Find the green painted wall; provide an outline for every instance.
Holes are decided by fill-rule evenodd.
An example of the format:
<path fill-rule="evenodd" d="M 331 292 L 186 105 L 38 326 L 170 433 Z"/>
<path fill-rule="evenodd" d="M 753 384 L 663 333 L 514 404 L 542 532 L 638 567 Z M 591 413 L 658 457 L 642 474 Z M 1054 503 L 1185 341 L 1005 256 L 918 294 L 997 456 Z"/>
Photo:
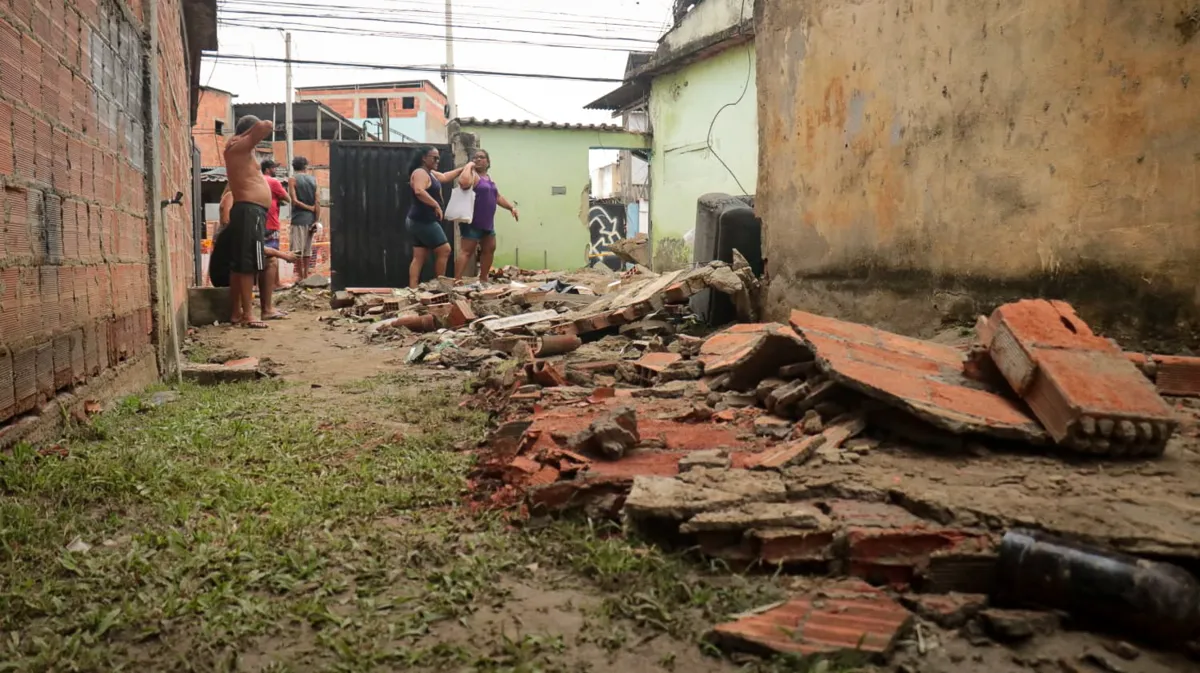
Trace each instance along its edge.
<path fill-rule="evenodd" d="M 692 262 L 692 250 L 683 244 L 682 236 L 694 227 L 698 197 L 706 193 L 721 192 L 737 195 L 756 192 L 758 160 L 757 101 L 753 44 L 748 44 L 727 50 L 675 72 L 657 77 L 652 81 L 650 106 L 653 140 L 650 210 L 655 270 L 670 270 Z M 737 181 L 706 146 L 710 124 L 721 108 L 738 100 L 745 87 L 746 92 L 739 104 L 721 110 L 713 129 L 713 147 L 737 177 Z"/>
<path fill-rule="evenodd" d="M 496 216 L 497 248 L 494 262 L 497 267 L 517 263 L 524 268 L 535 269 L 571 270 L 585 266 L 590 237 L 586 222 L 590 188 L 589 149 L 647 149 L 649 144 L 643 135 L 589 130 L 478 126 L 462 125 L 460 131 L 477 135 L 480 147 L 488 151 L 492 160 L 491 175 L 503 196 L 517 204 L 522 220 L 516 223 L 507 211 L 499 208 Z M 565 195 L 552 195 L 552 187 L 565 187 Z"/>

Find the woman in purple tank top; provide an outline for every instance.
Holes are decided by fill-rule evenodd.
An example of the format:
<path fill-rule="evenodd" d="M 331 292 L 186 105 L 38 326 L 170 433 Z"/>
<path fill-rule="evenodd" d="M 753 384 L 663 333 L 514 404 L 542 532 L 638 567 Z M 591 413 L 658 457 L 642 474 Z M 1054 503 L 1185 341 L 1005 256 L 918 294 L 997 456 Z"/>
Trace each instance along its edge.
<path fill-rule="evenodd" d="M 455 267 L 455 279 L 460 279 L 470 260 L 479 252 L 479 278 L 481 283 L 487 282 L 496 249 L 495 220 L 497 205 L 511 212 L 514 220 L 519 221 L 517 208 L 498 192 L 497 187 L 488 174 L 490 167 L 490 156 L 484 149 L 478 149 L 472 161 L 459 177 L 458 186 L 463 189 L 475 189 L 474 211 L 471 223 L 460 223 L 462 245 Z"/>

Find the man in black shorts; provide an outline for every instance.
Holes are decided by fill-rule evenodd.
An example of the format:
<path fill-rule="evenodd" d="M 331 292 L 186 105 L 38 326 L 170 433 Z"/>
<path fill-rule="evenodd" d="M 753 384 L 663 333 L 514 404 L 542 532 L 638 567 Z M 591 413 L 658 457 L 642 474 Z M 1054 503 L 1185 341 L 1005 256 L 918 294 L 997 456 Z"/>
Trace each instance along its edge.
<path fill-rule="evenodd" d="M 255 146 L 273 132 L 273 124 L 253 116 L 245 116 L 237 121 L 234 135 L 228 142 L 224 151 L 229 186 L 233 196 L 233 204 L 230 210 L 229 223 L 217 238 L 226 237 L 227 263 L 230 274 L 229 284 L 232 297 L 232 320 L 235 325 L 264 329 L 268 327 L 266 322 L 252 320 L 253 287 L 256 276 L 265 269 L 264 237 L 265 228 L 272 197 L 271 192 L 254 154 Z M 210 266 L 210 278 L 214 275 L 212 270 L 216 265 L 214 248 L 214 259 Z M 221 268 L 216 275 L 224 273 Z"/>
<path fill-rule="evenodd" d="M 230 227 L 225 227 L 218 234 L 213 246 L 209 262 L 209 277 L 213 287 L 230 287 L 234 257 L 238 254 L 239 244 L 234 236 L 227 236 L 226 232 Z M 293 264 L 298 260 L 297 255 L 268 248 L 263 248 L 264 257 L 274 257 Z"/>

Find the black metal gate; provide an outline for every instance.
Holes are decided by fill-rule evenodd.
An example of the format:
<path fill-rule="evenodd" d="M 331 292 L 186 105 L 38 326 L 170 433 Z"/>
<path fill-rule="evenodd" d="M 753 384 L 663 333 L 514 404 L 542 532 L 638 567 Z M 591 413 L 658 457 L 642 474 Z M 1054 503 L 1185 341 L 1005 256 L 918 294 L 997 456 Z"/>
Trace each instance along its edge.
<path fill-rule="evenodd" d="M 348 287 L 406 287 L 413 250 L 412 241 L 405 228 L 405 217 L 412 203 L 409 175 L 417 162 L 421 145 L 362 141 L 335 141 L 330 144 L 330 235 L 332 288 L 339 291 Z M 434 145 L 441 155 L 439 170 L 444 172 L 454 169 L 449 145 Z M 422 282 L 434 276 L 432 254 L 426 263 L 421 276 Z M 444 223 L 451 246 L 454 240 L 452 225 Z M 446 274 L 453 274 L 454 257 L 452 253 Z"/>

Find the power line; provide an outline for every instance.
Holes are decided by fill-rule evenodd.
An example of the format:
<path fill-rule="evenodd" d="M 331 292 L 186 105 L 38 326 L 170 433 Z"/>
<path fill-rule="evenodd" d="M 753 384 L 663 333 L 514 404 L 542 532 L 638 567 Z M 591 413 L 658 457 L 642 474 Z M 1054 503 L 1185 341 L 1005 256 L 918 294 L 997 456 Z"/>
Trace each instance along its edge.
<path fill-rule="evenodd" d="M 463 75 L 465 80 L 480 88 L 498 98 L 514 106 L 528 114 L 543 121 L 549 121 L 547 118 L 528 109 L 472 79 Z"/>
<path fill-rule="evenodd" d="M 603 23 L 629 28 L 636 28 L 659 31 L 659 25 L 652 21 L 625 20 L 611 17 L 580 14 L 532 11 L 509 7 L 503 8 L 459 4 L 468 11 L 474 9 L 486 12 L 486 18 L 480 20 L 492 20 L 506 18 L 524 21 L 593 27 L 599 23 Z M 425 5 L 394 7 L 371 5 L 345 5 L 299 2 L 295 0 L 284 0 L 270 5 L 272 7 L 285 7 L 327 9 L 344 9 L 358 12 L 363 10 L 378 13 L 426 16 L 435 18 L 445 16 L 441 10 L 429 10 Z M 234 5 L 246 5 L 258 8 L 262 6 L 246 0 L 221 0 L 219 7 L 228 8 Z M 470 18 L 472 14 L 468 13 L 466 17 Z M 559 16 L 569 18 L 552 18 Z"/>
<path fill-rule="evenodd" d="M 289 19 L 331 19 L 345 21 L 369 21 L 373 23 L 383 23 L 405 25 L 444 27 L 445 23 L 426 22 L 400 19 L 382 18 L 371 16 L 355 16 L 332 14 L 310 14 L 302 17 L 298 17 L 286 12 L 276 12 L 256 10 L 225 10 L 224 14 L 232 14 L 237 18 L 248 16 L 259 16 Z M 545 31 L 511 28 L 502 28 L 494 26 L 465 26 L 458 24 L 454 24 L 455 28 L 490 31 L 501 31 L 507 33 L 521 33 L 562 37 L 574 37 L 590 39 L 601 39 L 616 42 L 632 42 L 647 46 L 649 41 L 635 38 L 619 37 L 602 37 L 592 34 Z"/>
<path fill-rule="evenodd" d="M 454 68 L 447 71 L 454 74 L 468 75 L 509 77 L 566 81 L 575 81 L 609 83 L 621 83 L 623 79 L 569 75 L 561 75 L 546 73 L 525 73 Z M 293 65 L 307 65 L 354 68 L 377 70 L 397 70 L 417 72 L 429 72 L 440 73 L 447 72 L 446 68 L 414 65 L 395 65 L 315 60 L 291 59 Z M 272 57 L 256 57 L 249 55 L 205 52 L 205 54 L 218 60 L 248 61 L 263 62 L 286 63 L 288 59 Z"/>
<path fill-rule="evenodd" d="M 313 27 L 307 24 L 275 21 L 267 23 L 255 22 L 262 20 L 254 19 L 235 20 L 229 19 L 221 19 L 218 24 L 228 26 L 273 31 L 281 27 L 297 32 L 340 35 L 353 35 L 444 42 L 444 37 L 437 35 L 418 33 L 374 31 L 348 27 L 330 26 L 322 28 Z M 455 42 L 499 44 L 599 51 L 608 51 L 628 53 L 632 50 L 628 47 L 596 45 L 571 44 L 465 36 L 455 38 Z"/>

